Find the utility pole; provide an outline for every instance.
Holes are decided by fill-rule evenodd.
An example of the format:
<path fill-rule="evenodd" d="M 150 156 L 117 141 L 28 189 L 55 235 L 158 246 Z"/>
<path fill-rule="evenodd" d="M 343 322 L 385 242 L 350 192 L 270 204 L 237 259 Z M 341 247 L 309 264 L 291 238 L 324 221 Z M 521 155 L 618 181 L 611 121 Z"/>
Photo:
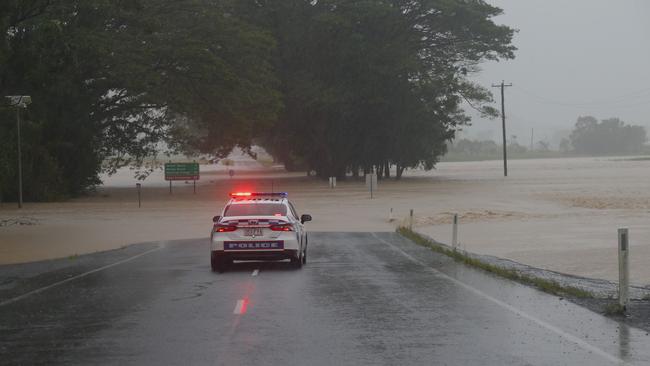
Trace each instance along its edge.
<path fill-rule="evenodd" d="M 507 158 L 506 135 L 505 114 L 504 87 L 511 87 L 512 85 L 511 83 L 505 84 L 503 80 L 501 83 L 496 85 L 494 83 L 491 87 L 497 87 L 501 89 L 501 94 L 502 126 L 503 148 L 504 173 L 504 176 L 507 177 Z"/>
<path fill-rule="evenodd" d="M 533 143 L 534 137 L 534 128 L 531 128 L 531 134 L 530 151 L 532 152 L 534 148 L 534 141 Z"/>

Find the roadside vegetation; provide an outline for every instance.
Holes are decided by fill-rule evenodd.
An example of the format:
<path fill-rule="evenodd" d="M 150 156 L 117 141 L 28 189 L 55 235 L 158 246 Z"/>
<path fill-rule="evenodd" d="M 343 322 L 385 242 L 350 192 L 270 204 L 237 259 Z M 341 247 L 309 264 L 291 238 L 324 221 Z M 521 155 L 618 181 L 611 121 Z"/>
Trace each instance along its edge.
<path fill-rule="evenodd" d="M 605 306 L 604 305 L 603 312 L 604 314 L 610 316 L 621 316 L 625 315 L 625 308 L 618 303 L 612 303 Z"/>
<path fill-rule="evenodd" d="M 554 295 L 578 298 L 592 298 L 595 296 L 591 292 L 572 286 L 564 286 L 555 281 L 523 274 L 514 269 L 504 268 L 481 260 L 470 256 L 462 251 L 452 249 L 435 242 L 405 227 L 398 227 L 397 232 L 417 244 L 428 248 L 438 253 L 445 255 L 465 264 L 494 274 L 501 277 L 516 281 L 520 283 L 535 287 L 540 290 Z"/>
<path fill-rule="evenodd" d="M 261 145 L 290 170 L 312 170 L 322 177 L 361 173 L 373 169 L 383 176 L 417 166 L 431 170 L 445 150 L 446 144 L 469 119 L 460 105 L 467 101 L 483 115 L 496 115 L 490 91 L 470 81 L 482 61 L 514 58 L 515 47 L 511 43 L 514 30 L 493 21 L 503 11 L 482 1 L 437 0 L 423 1 L 280 0 L 276 1 L 199 0 L 67 1 L 33 0 L 4 0 L 0 2 L 0 94 L 5 95 L 31 95 L 33 103 L 21 114 L 24 195 L 27 201 L 59 199 L 77 195 L 99 183 L 99 174 L 127 165 L 139 166 L 165 148 L 172 154 L 203 154 L 223 159 L 237 146 L 249 152 L 252 145 Z M 16 109 L 6 103 L 0 106 L 0 201 L 17 200 L 17 136 Z"/>
<path fill-rule="evenodd" d="M 568 136 L 562 139 L 556 147 L 552 148 L 550 142 L 541 140 L 528 147 L 519 144 L 515 135 L 511 136 L 507 142 L 507 148 L 508 158 L 515 159 L 549 158 L 594 156 L 610 156 L 641 155 L 650 154 L 650 146 L 645 145 L 647 138 L 646 130 L 643 126 L 629 125 L 617 118 L 611 118 L 600 121 L 591 116 L 580 116 L 577 120 L 574 128 Z M 472 140 L 465 138 L 448 142 L 447 153 L 440 161 L 474 161 L 502 159 L 503 155 L 502 151 L 503 145 L 491 140 Z M 639 161 L 647 158 L 640 158 Z"/>

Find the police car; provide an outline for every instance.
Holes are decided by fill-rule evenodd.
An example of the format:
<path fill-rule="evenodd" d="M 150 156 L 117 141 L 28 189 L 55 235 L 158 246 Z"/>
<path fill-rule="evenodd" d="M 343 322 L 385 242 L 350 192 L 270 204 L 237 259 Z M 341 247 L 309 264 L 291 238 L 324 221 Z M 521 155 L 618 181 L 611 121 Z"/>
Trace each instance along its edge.
<path fill-rule="evenodd" d="M 312 220 L 311 216 L 306 214 L 299 216 L 293 205 L 288 199 L 286 193 L 236 192 L 230 194 L 230 199 L 224 208 L 222 214 L 213 218 L 213 228 L 211 234 L 211 266 L 213 271 L 223 272 L 226 266 L 237 260 L 289 260 L 295 268 L 300 268 L 306 263 L 308 238 L 303 226 L 304 223 Z"/>

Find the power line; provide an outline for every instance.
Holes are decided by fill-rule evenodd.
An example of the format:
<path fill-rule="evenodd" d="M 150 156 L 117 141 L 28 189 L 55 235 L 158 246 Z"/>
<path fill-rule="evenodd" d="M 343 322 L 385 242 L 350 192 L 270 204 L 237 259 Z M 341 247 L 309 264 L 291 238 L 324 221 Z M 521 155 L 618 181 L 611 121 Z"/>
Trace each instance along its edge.
<path fill-rule="evenodd" d="M 519 86 L 514 89 L 520 91 L 541 101 L 540 103 L 546 104 L 559 105 L 567 107 L 571 107 L 582 108 L 595 105 L 604 106 L 610 105 L 611 108 L 620 108 L 650 104 L 650 88 L 647 88 L 624 94 L 604 100 L 595 100 L 587 102 L 566 102 L 554 100 L 540 95 Z M 647 100 L 636 103 L 629 104 L 629 103 L 639 98 L 647 98 Z M 628 104 L 622 105 L 619 103 L 626 103 L 627 101 Z"/>

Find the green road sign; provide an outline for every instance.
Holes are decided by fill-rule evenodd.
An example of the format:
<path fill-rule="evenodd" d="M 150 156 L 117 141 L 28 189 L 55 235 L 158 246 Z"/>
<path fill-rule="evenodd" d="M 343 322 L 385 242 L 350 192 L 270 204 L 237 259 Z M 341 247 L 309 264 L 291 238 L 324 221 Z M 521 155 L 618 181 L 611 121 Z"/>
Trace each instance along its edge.
<path fill-rule="evenodd" d="M 171 181 L 174 180 L 199 180 L 200 175 L 199 172 L 199 163 L 165 163 L 164 169 L 165 171 L 165 180 Z"/>

